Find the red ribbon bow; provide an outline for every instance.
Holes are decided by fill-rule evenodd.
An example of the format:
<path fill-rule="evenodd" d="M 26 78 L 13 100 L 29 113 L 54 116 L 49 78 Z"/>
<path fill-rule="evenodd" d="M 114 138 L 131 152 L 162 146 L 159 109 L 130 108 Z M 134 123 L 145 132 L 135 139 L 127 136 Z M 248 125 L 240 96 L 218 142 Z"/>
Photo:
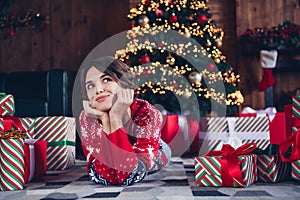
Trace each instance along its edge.
<path fill-rule="evenodd" d="M 6 131 L 11 130 L 12 126 L 12 124 L 11 120 L 5 119 L 4 117 L 0 117 L 3 119 L 2 124 L 3 122 L 3 127 L 4 127 L 2 131 Z"/>
<path fill-rule="evenodd" d="M 279 146 L 279 153 L 282 161 L 285 162 L 291 162 L 296 160 L 300 160 L 300 129 L 298 129 L 297 132 L 293 133 L 291 133 L 293 134 L 286 139 L 288 140 L 283 141 Z M 286 157 L 287 152 L 290 148 L 291 146 L 291 153 L 289 157 Z"/>
<path fill-rule="evenodd" d="M 6 115 L 8 116 L 2 116 L 2 118 L 6 119 L 11 120 L 15 127 L 22 131 L 26 131 L 26 130 L 23 125 L 20 121 L 16 116 Z"/>
<path fill-rule="evenodd" d="M 240 168 L 240 161 L 238 157 L 240 155 L 248 155 L 256 149 L 256 144 L 254 143 L 248 143 L 243 145 L 236 149 L 233 148 L 233 147 L 228 144 L 223 145 L 222 150 L 219 150 L 208 153 L 207 156 L 222 156 L 221 161 L 220 159 L 221 168 L 222 186 L 234 186 L 234 182 L 240 183 L 241 186 L 244 186 L 243 181 L 242 174 Z"/>

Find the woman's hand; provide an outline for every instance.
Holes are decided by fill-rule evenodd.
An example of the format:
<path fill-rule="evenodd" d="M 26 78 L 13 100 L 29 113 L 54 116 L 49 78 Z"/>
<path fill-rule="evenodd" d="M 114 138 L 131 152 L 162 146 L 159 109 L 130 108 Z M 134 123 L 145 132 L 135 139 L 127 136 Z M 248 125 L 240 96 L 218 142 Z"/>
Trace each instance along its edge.
<path fill-rule="evenodd" d="M 123 115 L 127 110 L 133 102 L 134 96 L 134 90 L 133 89 L 125 88 L 121 88 L 117 94 L 117 98 L 115 102 L 114 102 L 110 111 L 109 110 L 109 115 L 111 118 L 113 114 L 114 115 L 123 116 Z"/>
<path fill-rule="evenodd" d="M 133 102 L 134 98 L 134 91 L 133 89 L 121 88 L 119 92 L 117 94 L 117 98 L 109 112 L 110 122 L 111 126 L 111 130 L 112 132 L 118 129 L 119 128 L 123 127 L 123 118 L 124 114 L 128 111 L 128 109 Z"/>
<path fill-rule="evenodd" d="M 83 107 L 85 112 L 87 116 L 96 118 L 102 120 L 106 117 L 108 118 L 108 113 L 104 112 L 102 112 L 94 108 L 93 109 L 90 103 L 90 101 L 84 100 L 83 103 Z"/>
<path fill-rule="evenodd" d="M 98 119 L 102 122 L 103 131 L 107 134 L 111 134 L 110 123 L 109 117 L 107 112 L 102 112 L 96 109 L 91 106 L 89 101 L 84 100 L 83 103 L 83 107 L 86 115 L 90 117 L 92 117 Z"/>

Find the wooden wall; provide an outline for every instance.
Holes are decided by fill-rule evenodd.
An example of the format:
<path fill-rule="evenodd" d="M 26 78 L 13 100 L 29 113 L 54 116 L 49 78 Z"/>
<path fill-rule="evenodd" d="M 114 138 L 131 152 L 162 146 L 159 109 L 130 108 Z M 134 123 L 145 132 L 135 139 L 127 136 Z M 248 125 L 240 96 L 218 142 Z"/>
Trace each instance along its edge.
<path fill-rule="evenodd" d="M 236 26 L 237 39 L 247 28 L 268 27 L 276 26 L 283 23 L 284 20 L 290 20 L 300 25 L 300 1 L 298 0 L 236 0 L 236 20 L 237 28 Z M 242 55 L 242 50 L 243 46 L 239 43 L 238 50 L 239 48 L 238 59 L 238 68 L 242 78 L 242 82 L 241 85 L 245 100 L 244 106 L 248 105 L 256 109 L 265 109 L 264 92 L 257 91 L 258 84 L 260 83 L 262 76 L 262 70 L 259 64 L 258 56 L 246 56 Z M 298 78 L 300 74 L 294 71 L 290 72 L 290 71 L 276 69 L 272 71 L 275 76 L 276 82 L 274 86 L 274 101 L 276 105 L 288 103 L 291 96 L 296 94 L 296 89 L 300 87 L 300 79 Z M 278 59 L 292 59 L 292 57 L 288 56 L 279 55 Z M 290 66 L 293 67 L 300 67 L 300 66 Z"/>
<path fill-rule="evenodd" d="M 51 17 L 49 29 L 41 33 L 37 33 L 27 29 L 17 32 L 12 38 L 6 39 L 1 39 L 0 48 L 0 71 L 31 71 L 46 70 L 56 68 L 61 68 L 73 70 L 77 70 L 88 53 L 100 43 L 109 37 L 128 29 L 128 22 L 126 16 L 130 8 L 135 6 L 140 0 L 88 0 L 84 1 L 78 0 L 33 0 L 29 1 L 15 1 L 12 8 L 15 13 L 24 12 L 29 8 L 42 13 Z M 293 21 L 300 24 L 300 11 L 299 0 L 209 0 L 208 3 L 213 20 L 224 30 L 225 35 L 221 49 L 226 56 L 229 63 L 235 70 L 241 74 L 241 89 L 245 99 L 244 106 L 248 105 L 258 109 L 264 108 L 264 93 L 257 90 L 258 83 L 260 82 L 262 75 L 262 70 L 256 57 L 242 56 L 241 51 L 242 47 L 239 42 L 239 37 L 246 28 L 252 28 L 265 26 L 269 27 L 277 25 L 281 23 L 286 19 Z M 275 71 L 276 82 L 275 89 L 275 102 L 279 101 L 281 92 L 292 93 L 300 86 L 298 74 L 289 72 Z"/>
<path fill-rule="evenodd" d="M 111 36 L 128 29 L 127 14 L 129 10 L 129 1 L 109 0 L 32 0 L 30 1 L 14 1 L 11 10 L 16 16 L 20 13 L 24 13 L 29 9 L 40 12 L 44 15 L 49 15 L 51 18 L 49 28 L 42 32 L 35 32 L 27 28 L 16 32 L 14 36 L 7 39 L 1 39 L 0 46 L 0 71 L 4 72 L 21 71 L 33 71 L 46 70 L 58 68 L 76 70 L 79 68 L 82 62 L 89 52 L 100 43 Z"/>

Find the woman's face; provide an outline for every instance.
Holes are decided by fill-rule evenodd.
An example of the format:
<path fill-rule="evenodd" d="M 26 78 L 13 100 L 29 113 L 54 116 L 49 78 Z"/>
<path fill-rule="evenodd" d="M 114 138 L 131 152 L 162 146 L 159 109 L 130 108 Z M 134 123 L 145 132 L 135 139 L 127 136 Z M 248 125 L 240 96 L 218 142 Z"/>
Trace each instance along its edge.
<path fill-rule="evenodd" d="M 91 107 L 103 112 L 106 112 L 110 110 L 117 97 L 117 93 L 121 88 L 121 86 L 115 81 L 109 75 L 105 74 L 94 67 L 91 67 L 87 72 L 85 82 L 85 86 L 87 93 L 88 99 L 89 99 L 91 103 Z"/>

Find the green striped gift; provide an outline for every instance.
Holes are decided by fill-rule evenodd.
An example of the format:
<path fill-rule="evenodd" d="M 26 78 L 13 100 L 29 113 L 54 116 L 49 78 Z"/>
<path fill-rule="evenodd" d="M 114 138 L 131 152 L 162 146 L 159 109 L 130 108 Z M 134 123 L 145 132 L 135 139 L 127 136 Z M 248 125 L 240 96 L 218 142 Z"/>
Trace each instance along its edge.
<path fill-rule="evenodd" d="M 25 165 L 24 160 L 24 139 L 18 138 L 20 139 L 1 139 L 0 142 L 0 190 L 3 191 L 18 190 L 22 190 L 25 183 L 24 182 L 24 169 Z"/>
<path fill-rule="evenodd" d="M 257 155 L 257 164 L 258 176 L 258 180 L 264 182 L 271 182 L 273 183 L 278 182 L 285 181 L 290 179 L 291 165 L 290 163 L 283 163 L 280 158 L 280 156 L 276 154 L 277 155 Z"/>
<path fill-rule="evenodd" d="M 292 177 L 293 179 L 300 180 L 300 160 L 295 160 L 297 161 L 293 161 L 292 164 L 292 172 L 291 170 Z"/>
<path fill-rule="evenodd" d="M 215 117 L 207 118 L 201 121 L 201 133 L 200 131 L 201 147 L 198 155 L 204 155 L 209 152 L 221 149 L 223 144 L 227 144 L 230 138 L 234 136 L 234 137 L 239 139 L 241 143 L 240 145 L 254 142 L 258 146 L 256 147 L 263 150 L 267 148 L 270 143 L 270 139 L 269 120 L 267 116 L 259 116 L 255 117 Z M 228 122 L 229 120 L 234 121 L 234 124 L 231 124 L 232 128 L 229 127 Z"/>
<path fill-rule="evenodd" d="M 199 186 L 216 186 L 214 187 L 229 186 L 223 184 L 223 178 L 221 174 L 221 159 L 225 156 L 200 156 L 194 158 L 195 173 L 196 185 Z M 236 187 L 244 187 L 250 185 L 257 180 L 257 174 L 256 155 L 252 154 L 248 155 L 242 155 L 238 156 L 239 162 L 240 171 L 242 176 L 242 182 L 240 182 L 235 179 L 231 186 Z"/>
<path fill-rule="evenodd" d="M 14 99 L 13 95 L 9 94 L 8 95 L 4 93 L 0 93 L 0 116 L 10 115 L 14 115 L 15 109 Z"/>
<path fill-rule="evenodd" d="M 26 117 L 24 118 L 18 118 L 21 123 L 26 131 L 26 134 L 28 138 L 33 138 L 35 130 L 35 121 L 36 119 L 34 118 Z"/>
<path fill-rule="evenodd" d="M 300 96 L 293 96 L 292 99 L 292 115 L 294 123 L 294 126 L 292 128 L 292 132 L 297 132 L 298 127 L 300 120 Z"/>
<path fill-rule="evenodd" d="M 52 117 L 37 117 L 35 120 L 35 128 L 34 139 L 44 140 L 48 142 L 47 153 L 47 170 L 51 171 L 56 170 L 64 170 L 75 164 L 75 145 L 76 131 L 75 118 L 68 117 L 62 116 L 56 116 Z"/>

